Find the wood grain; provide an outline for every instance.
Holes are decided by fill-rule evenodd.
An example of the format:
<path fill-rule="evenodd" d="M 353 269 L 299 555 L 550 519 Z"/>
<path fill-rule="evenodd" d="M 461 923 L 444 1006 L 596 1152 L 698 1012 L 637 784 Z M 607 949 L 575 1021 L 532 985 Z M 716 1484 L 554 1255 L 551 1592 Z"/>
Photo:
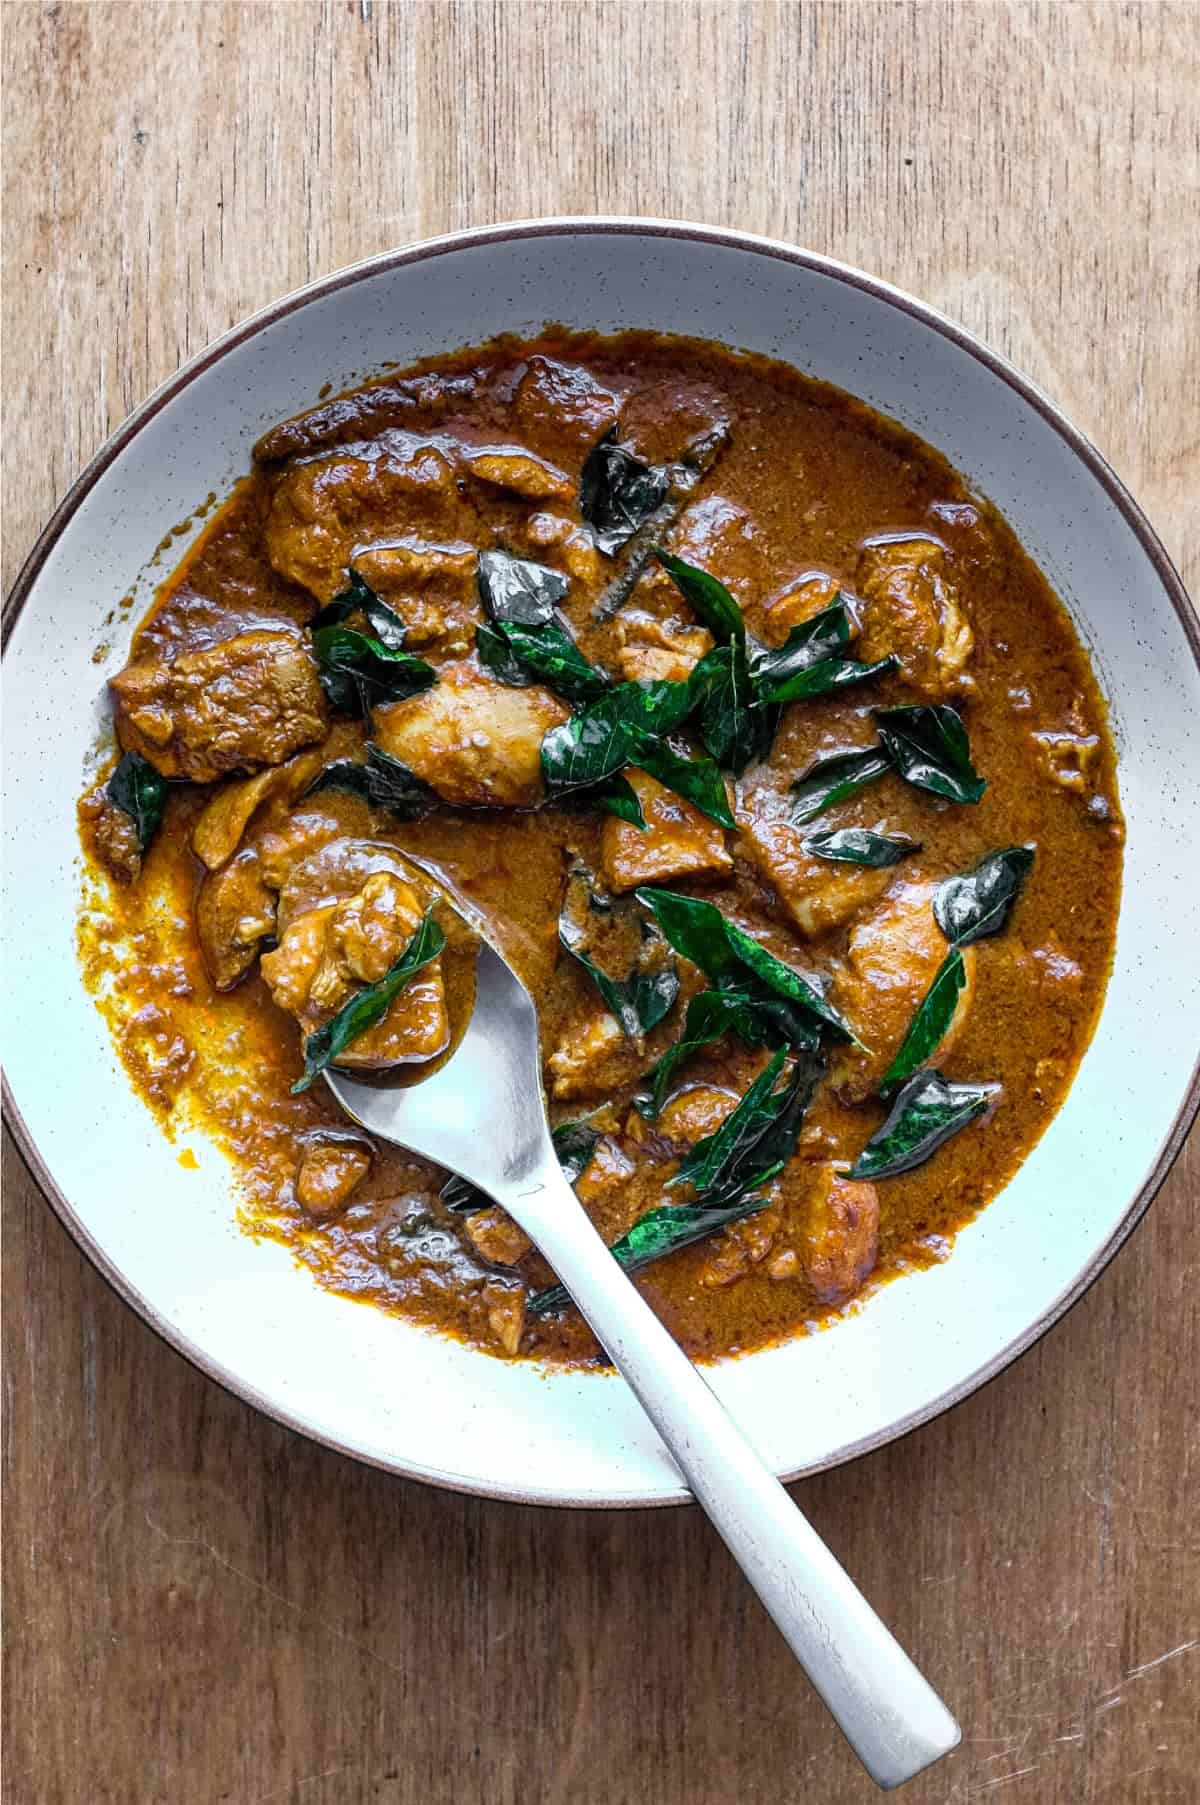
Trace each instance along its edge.
<path fill-rule="evenodd" d="M 692 217 L 780 235 L 869 268 L 945 308 L 1025 366 L 1097 441 L 1147 506 L 1194 588 L 1200 576 L 1198 294 L 1200 15 L 1194 5 L 492 3 L 19 4 L 5 3 L 6 588 L 50 508 L 108 431 L 181 360 L 254 307 L 332 267 L 423 234 L 504 217 L 596 210 Z M 875 1797 L 697 1513 L 559 1514 L 455 1498 L 359 1468 L 260 1419 L 159 1344 L 80 1258 L 11 1152 L 6 1170 L 7 1755 L 4 1797 L 14 1805 L 461 1805 L 720 1805 L 803 1798 L 841 1805 Z M 1194 1141 L 1131 1246 L 1064 1323 L 1017 1367 L 939 1422 L 871 1458 L 797 1488 L 804 1505 L 963 1719 L 964 1748 L 907 1794 L 916 1805 L 1003 1798 L 1005 1805 L 1154 1805 L 1196 1799 L 1200 1736 L 1200 1544 L 1195 1389 L 1200 1333 L 1190 1262 L 1200 1170 Z"/>

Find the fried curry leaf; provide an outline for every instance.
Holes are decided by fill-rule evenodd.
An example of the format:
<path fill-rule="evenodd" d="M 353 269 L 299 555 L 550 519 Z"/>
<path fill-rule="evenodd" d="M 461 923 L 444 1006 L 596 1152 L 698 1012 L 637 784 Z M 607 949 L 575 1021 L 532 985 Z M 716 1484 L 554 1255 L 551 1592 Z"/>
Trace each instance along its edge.
<path fill-rule="evenodd" d="M 401 820 L 413 820 L 425 814 L 438 802 L 435 793 L 404 764 L 373 743 L 368 743 L 366 763 L 350 759 L 337 760 L 321 771 L 305 793 L 310 795 L 325 789 L 338 789 L 357 795 L 372 806 L 386 808 Z"/>
<path fill-rule="evenodd" d="M 510 687 L 529 687 L 535 680 L 533 673 L 524 665 L 511 648 L 503 630 L 489 622 L 480 620 L 476 629 L 476 651 L 479 663 L 499 681 Z"/>
<path fill-rule="evenodd" d="M 106 789 L 107 798 L 133 820 L 140 849 L 144 853 L 160 825 L 164 811 L 168 786 L 167 781 L 152 764 L 136 752 L 125 752 L 110 776 Z"/>
<path fill-rule="evenodd" d="M 329 626 L 342 624 L 356 613 L 361 614 L 378 640 L 390 651 L 400 651 L 404 646 L 407 630 L 399 615 L 351 567 L 348 587 L 321 609 L 309 624 L 314 633 Z"/>
<path fill-rule="evenodd" d="M 445 943 L 445 934 L 428 911 L 400 956 L 383 977 L 359 991 L 323 1026 L 307 1037 L 304 1046 L 304 1073 L 291 1088 L 293 1094 L 306 1091 L 322 1071 L 331 1064 L 359 1037 L 382 1019 L 394 999 L 420 970 L 438 956 Z"/>
<path fill-rule="evenodd" d="M 558 932 L 560 943 L 591 977 L 607 1007 L 629 1040 L 640 1040 L 664 1019 L 674 1004 L 679 992 L 679 975 L 674 963 L 669 961 L 654 972 L 633 971 L 626 979 L 614 979 L 602 970 L 586 951 L 583 932 L 566 911 L 559 917 Z"/>
<path fill-rule="evenodd" d="M 579 500 L 581 516 L 591 529 L 597 547 L 608 556 L 613 556 L 666 498 L 670 487 L 670 471 L 643 463 L 627 447 L 619 443 L 615 426 L 602 438 L 586 458 L 580 477 Z"/>
<path fill-rule="evenodd" d="M 794 1152 L 800 1125 L 824 1066 L 811 1054 L 797 1058 L 785 1082 L 777 1084 L 789 1054 L 786 1048 L 779 1049 L 737 1105 L 714 1132 L 698 1141 L 668 1183 L 668 1188 L 685 1182 L 693 1187 L 702 1201 L 727 1205 L 741 1202 L 780 1171 Z"/>
<path fill-rule="evenodd" d="M 645 831 L 647 825 L 639 798 L 630 783 L 624 776 L 617 774 L 605 780 L 590 791 L 577 793 L 576 800 L 618 817 Z"/>
<path fill-rule="evenodd" d="M 635 892 L 639 901 L 652 912 L 665 938 L 674 949 L 697 965 L 712 982 L 720 982 L 736 972 L 739 962 L 727 938 L 725 916 L 716 907 L 697 898 L 644 885 Z"/>
<path fill-rule="evenodd" d="M 764 759 L 768 755 L 778 718 L 775 709 L 760 705 L 750 674 L 745 644 L 740 638 L 712 649 L 693 669 L 689 681 L 692 692 L 696 725 L 703 745 L 717 765 L 738 775 L 750 764 Z"/>
<path fill-rule="evenodd" d="M 953 946 L 962 947 L 1000 932 L 1005 925 L 1012 907 L 1019 896 L 1034 859 L 1034 850 L 1025 846 L 1014 846 L 989 853 L 968 871 L 948 878 L 938 885 L 933 902 L 933 911 L 939 927 Z"/>
<path fill-rule="evenodd" d="M 805 1015 L 821 1023 L 825 1031 L 841 1042 L 855 1040 L 848 1025 L 826 1000 L 812 979 L 806 978 L 778 959 L 731 921 L 715 906 L 700 899 L 652 887 L 641 887 L 636 891 L 637 899 L 650 909 L 667 940 L 674 949 L 697 965 L 713 982 L 731 984 L 731 974 L 750 974 L 768 991 L 798 1006 Z"/>
<path fill-rule="evenodd" d="M 782 997 L 775 996 L 743 974 L 744 982 L 705 990 L 689 1000 L 682 1035 L 647 1075 L 648 1087 L 633 1099 L 640 1113 L 648 1120 L 658 1118 L 677 1070 L 697 1053 L 730 1032 L 749 1046 L 786 1046 L 815 1049 L 819 1041 L 818 1026 Z"/>
<path fill-rule="evenodd" d="M 571 702 L 588 702 L 605 694 L 611 687 L 609 679 L 583 656 L 572 637 L 556 622 L 534 627 L 515 624 L 481 622 L 477 629 L 477 649 L 481 661 L 502 682 L 524 687 L 532 680 L 543 683 Z"/>
<path fill-rule="evenodd" d="M 580 1120 L 561 1124 L 552 1131 L 551 1138 L 565 1178 L 573 1185 L 589 1166 L 601 1133 Z M 468 1181 L 452 1174 L 441 1188 L 440 1197 L 445 1206 L 454 1213 L 466 1215 L 490 1206 L 493 1200 Z"/>
<path fill-rule="evenodd" d="M 803 825 L 892 770 L 890 757 L 877 746 L 819 757 L 792 786 L 793 805 L 791 818 L 796 825 Z"/>
<path fill-rule="evenodd" d="M 851 624 L 845 602 L 839 593 L 828 607 L 792 628 L 782 647 L 757 652 L 752 669 L 756 680 L 762 685 L 782 683 L 817 664 L 840 657 L 851 636 Z"/>
<path fill-rule="evenodd" d="M 635 732 L 632 749 L 632 761 L 665 786 L 691 803 L 705 815 L 724 827 L 732 829 L 736 824 L 730 808 L 725 781 L 717 764 L 711 759 L 699 757 L 689 758 L 680 755 L 666 742 Z"/>
<path fill-rule="evenodd" d="M 966 983 L 966 972 L 961 953 L 957 947 L 952 947 L 941 964 L 911 1023 L 902 1043 L 881 1081 L 882 1090 L 909 1076 L 929 1059 L 946 1034 L 954 1015 L 960 994 Z"/>
<path fill-rule="evenodd" d="M 968 738 L 959 713 L 948 704 L 925 704 L 880 711 L 875 717 L 879 736 L 897 771 L 907 782 L 940 797 L 960 803 L 977 804 L 987 787 L 972 765 Z"/>
<path fill-rule="evenodd" d="M 784 678 L 760 677 L 757 681 L 760 703 L 781 705 L 790 702 L 813 699 L 870 680 L 895 668 L 897 660 L 890 656 L 868 664 L 840 658 L 824 659 Z"/>
<path fill-rule="evenodd" d="M 351 712 L 357 702 L 364 715 L 375 705 L 401 700 L 430 688 L 437 679 L 434 667 L 414 655 L 389 649 L 381 640 L 344 626 L 320 627 L 312 636 L 320 679 L 331 707 L 340 712 Z"/>
<path fill-rule="evenodd" d="M 756 1213 L 765 1206 L 767 1199 L 762 1196 L 751 1196 L 733 1204 L 699 1203 L 661 1206 L 648 1212 L 608 1250 L 626 1272 L 631 1274 L 660 1259 Z M 572 1300 L 565 1287 L 557 1284 L 530 1295 L 526 1304 L 527 1316 L 544 1316 L 570 1305 Z"/>
<path fill-rule="evenodd" d="M 809 836 L 803 842 L 804 851 L 821 859 L 870 868 L 887 868 L 896 864 L 906 856 L 921 850 L 920 844 L 902 835 L 888 836 L 862 827 L 849 827 Z"/>
<path fill-rule="evenodd" d="M 602 782 L 633 761 L 642 734 L 651 740 L 671 734 L 688 714 L 692 699 L 687 682 L 662 681 L 618 683 L 605 695 L 545 735 L 541 749 L 542 770 L 547 790 L 551 796 Z"/>
<path fill-rule="evenodd" d="M 717 767 L 709 760 L 684 758 L 666 744 L 666 737 L 684 720 L 693 702 L 689 683 L 665 681 L 621 683 L 544 735 L 540 752 L 546 792 L 552 798 L 576 789 L 605 785 L 627 765 L 636 764 L 724 825 L 733 826 L 723 780 Z M 623 811 L 629 819 L 628 797 L 619 796 Z"/>
<path fill-rule="evenodd" d="M 491 619 L 498 624 L 531 627 L 547 626 L 555 619 L 555 611 L 568 594 L 568 578 L 561 573 L 532 561 L 519 559 L 500 549 L 480 551 L 477 572 L 477 583 L 481 600 Z"/>
<path fill-rule="evenodd" d="M 705 571 L 659 548 L 654 555 L 680 591 L 697 617 L 712 635 L 719 646 L 736 641 L 744 643 L 746 636 L 744 621 L 739 604 L 724 584 Z"/>
<path fill-rule="evenodd" d="M 896 1096 L 886 1120 L 863 1148 L 847 1176 L 853 1180 L 876 1180 L 907 1172 L 928 1160 L 950 1137 L 994 1108 L 1000 1086 L 948 1082 L 941 1072 L 933 1069 L 916 1071 Z"/>

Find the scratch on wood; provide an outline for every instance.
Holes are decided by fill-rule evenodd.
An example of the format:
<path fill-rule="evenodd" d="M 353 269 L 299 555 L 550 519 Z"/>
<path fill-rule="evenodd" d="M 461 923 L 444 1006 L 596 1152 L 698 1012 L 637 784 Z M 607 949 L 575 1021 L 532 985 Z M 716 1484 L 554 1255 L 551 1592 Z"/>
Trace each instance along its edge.
<path fill-rule="evenodd" d="M 1192 1638 L 1155 1658 L 1132 1669 L 1125 1676 L 1126 1681 L 1133 1680 L 1158 1667 L 1200 1647 L 1200 1638 Z"/>

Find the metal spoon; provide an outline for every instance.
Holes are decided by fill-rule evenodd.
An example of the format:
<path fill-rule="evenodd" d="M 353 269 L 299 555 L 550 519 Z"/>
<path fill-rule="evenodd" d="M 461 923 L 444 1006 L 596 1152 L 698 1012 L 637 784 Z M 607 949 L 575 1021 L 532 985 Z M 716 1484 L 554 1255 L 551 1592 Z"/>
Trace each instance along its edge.
<path fill-rule="evenodd" d="M 532 996 L 497 952 L 484 942 L 478 954 L 476 1003 L 470 1025 L 452 1057 L 423 1083 L 404 1088 L 359 1081 L 338 1070 L 325 1072 L 332 1091 L 352 1119 L 380 1137 L 422 1154 L 469 1180 L 502 1205 L 548 1259 L 654 1424 L 681 1472 L 873 1779 L 885 1790 L 897 1787 L 958 1745 L 961 1731 L 950 1713 L 747 1442 L 707 1384 L 610 1255 L 564 1177 L 551 1142 L 542 1087 L 536 1012 Z"/>

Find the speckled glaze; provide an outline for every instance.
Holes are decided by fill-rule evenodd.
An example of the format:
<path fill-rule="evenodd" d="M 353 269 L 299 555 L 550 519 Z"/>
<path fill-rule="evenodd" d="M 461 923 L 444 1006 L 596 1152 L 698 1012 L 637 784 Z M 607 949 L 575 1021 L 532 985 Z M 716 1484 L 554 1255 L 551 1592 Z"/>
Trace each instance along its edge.
<path fill-rule="evenodd" d="M 1129 835 L 1115 969 L 1096 1035 L 1065 1105 L 1014 1181 L 966 1231 L 943 1267 L 892 1283 L 836 1329 L 711 1369 L 713 1383 L 774 1470 L 791 1476 L 834 1464 L 907 1430 L 971 1391 L 1032 1343 L 1085 1289 L 1136 1224 L 1179 1148 L 1200 1098 L 1200 914 L 1194 904 L 1200 824 L 1200 626 L 1153 531 L 1101 458 L 1032 385 L 950 322 L 872 278 L 780 243 L 649 220 L 570 220 L 506 226 L 439 239 L 358 265 L 285 299 L 214 344 L 153 396 L 108 443 L 65 499 L 20 575 L 6 615 L 5 694 L 8 923 L 4 1048 L 9 1118 L 55 1209 L 97 1266 L 160 1333 L 214 1377 L 287 1424 L 379 1466 L 449 1486 L 544 1504 L 629 1505 L 680 1501 L 677 1473 L 619 1380 L 500 1362 L 318 1289 L 279 1246 L 255 1243 L 237 1231 L 228 1167 L 214 1148 L 197 1143 L 198 1170 L 187 1169 L 128 1086 L 78 974 L 73 937 L 80 878 L 73 799 L 107 717 L 103 682 L 125 662 L 132 629 L 163 569 L 148 564 L 164 533 L 247 468 L 252 441 L 273 421 L 376 369 L 553 320 L 588 330 L 643 326 L 699 335 L 777 356 L 864 399 L 938 447 L 1005 515 L 1073 613 L 1111 705 Z M 136 604 L 108 627 L 104 617 L 132 589 Z"/>

